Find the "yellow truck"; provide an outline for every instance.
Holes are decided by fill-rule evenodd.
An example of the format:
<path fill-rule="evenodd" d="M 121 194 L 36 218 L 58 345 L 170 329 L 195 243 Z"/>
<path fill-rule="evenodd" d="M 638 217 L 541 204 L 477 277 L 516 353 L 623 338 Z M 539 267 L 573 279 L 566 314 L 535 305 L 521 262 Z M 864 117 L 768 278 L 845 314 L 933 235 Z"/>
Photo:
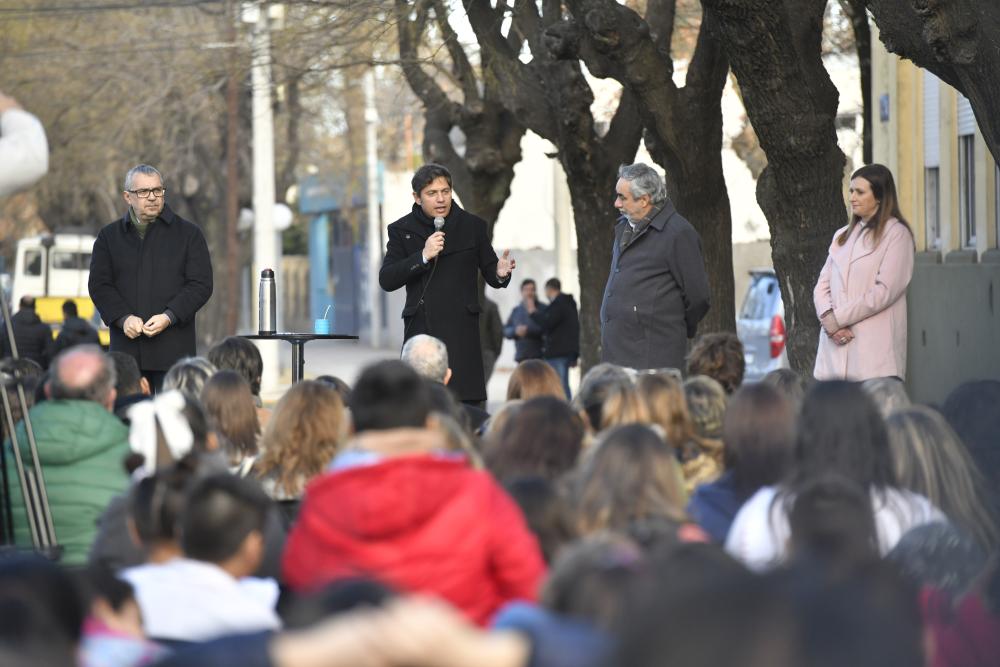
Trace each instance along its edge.
<path fill-rule="evenodd" d="M 50 234 L 22 238 L 18 243 L 13 278 L 11 309 L 16 311 L 21 297 L 28 295 L 36 297 L 36 313 L 42 321 L 52 326 L 54 336 L 58 335 L 63 321 L 62 304 L 67 298 L 75 301 L 81 318 L 88 321 L 97 329 L 102 346 L 107 347 L 110 339 L 109 329 L 102 322 L 88 291 L 90 259 L 95 238 L 92 234 L 73 232 L 58 232 Z"/>

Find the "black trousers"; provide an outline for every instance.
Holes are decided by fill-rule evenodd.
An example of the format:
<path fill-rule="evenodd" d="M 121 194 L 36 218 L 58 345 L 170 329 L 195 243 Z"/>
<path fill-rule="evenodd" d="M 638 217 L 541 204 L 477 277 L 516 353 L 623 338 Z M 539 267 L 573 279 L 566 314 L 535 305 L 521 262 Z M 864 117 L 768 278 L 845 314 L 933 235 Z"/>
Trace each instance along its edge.
<path fill-rule="evenodd" d="M 161 392 L 164 379 L 167 371 L 151 370 L 142 370 L 142 376 L 146 379 L 149 384 L 152 394 L 157 394 Z"/>

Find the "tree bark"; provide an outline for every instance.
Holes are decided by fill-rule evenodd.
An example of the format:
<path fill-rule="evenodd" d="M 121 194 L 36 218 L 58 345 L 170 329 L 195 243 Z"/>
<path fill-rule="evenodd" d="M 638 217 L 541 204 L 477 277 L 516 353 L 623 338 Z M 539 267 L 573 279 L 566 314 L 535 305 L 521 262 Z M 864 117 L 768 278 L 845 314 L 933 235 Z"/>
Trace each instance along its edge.
<path fill-rule="evenodd" d="M 647 6 L 647 19 L 641 18 L 635 11 L 612 0 L 566 0 L 574 18 L 554 33 L 563 39 L 558 48 L 561 57 L 582 58 L 593 75 L 614 78 L 635 94 L 644 124 L 646 145 L 656 163 L 665 168 L 668 193 L 679 211 L 700 233 L 712 291 L 712 308 L 699 327 L 700 331 L 735 330 L 735 306 L 732 256 L 732 225 L 728 194 L 722 169 L 722 123 L 721 98 L 729 67 L 710 22 L 702 25 L 683 89 L 676 86 L 672 78 L 671 39 L 676 0 L 652 0 Z"/>
<path fill-rule="evenodd" d="M 527 129 L 501 104 L 503 94 L 492 77 L 478 75 L 448 21 L 444 3 L 431 0 L 418 0 L 414 3 L 403 0 L 395 0 L 401 65 L 408 83 L 425 107 L 423 154 L 425 161 L 441 163 L 452 173 L 454 189 L 465 208 L 486 220 L 491 238 L 496 220 L 509 195 L 515 166 L 521 159 L 520 142 Z M 424 70 L 419 50 L 427 22 L 433 14 L 451 60 L 452 74 L 463 99 L 459 102 L 453 101 L 435 79 Z M 460 152 L 451 138 L 455 127 L 464 135 L 464 149 Z"/>
<path fill-rule="evenodd" d="M 718 22 L 723 46 L 741 87 L 747 112 L 769 161 L 758 182 L 757 199 L 769 222 L 773 260 L 784 298 L 789 360 L 795 370 L 810 373 L 814 364 L 819 328 L 811 293 L 825 259 L 833 232 L 846 222 L 842 188 L 845 157 L 838 147 L 835 124 L 838 94 L 821 62 L 822 23 L 826 0 L 784 0 L 781 4 L 766 0 L 703 0 L 703 6 Z"/>
<path fill-rule="evenodd" d="M 912 61 L 918 66 L 929 70 L 968 98 L 985 141 L 995 159 L 1000 160 L 1000 36 L 1000 5 L 993 0 L 867 0 L 866 4 L 880 30 L 880 38 L 887 50 Z"/>
<path fill-rule="evenodd" d="M 501 101 L 524 125 L 556 146 L 558 158 L 567 176 L 573 208 L 578 246 L 578 265 L 580 280 L 581 364 L 584 370 L 600 361 L 600 305 L 609 270 L 615 212 L 612 205 L 618 166 L 633 160 L 641 137 L 641 121 L 634 95 L 626 89 L 605 136 L 598 135 L 590 107 L 593 101 L 593 94 L 578 60 L 561 60 L 550 48 L 559 46 L 558 34 L 549 31 L 562 20 L 562 4 L 555 0 L 544 0 L 541 13 L 535 1 L 517 0 L 512 10 L 502 0 L 496 9 L 489 0 L 463 0 L 490 76 L 504 93 Z M 520 38 L 529 44 L 531 62 L 524 63 L 520 57 Z M 508 11 L 514 22 L 507 36 L 500 31 Z"/>

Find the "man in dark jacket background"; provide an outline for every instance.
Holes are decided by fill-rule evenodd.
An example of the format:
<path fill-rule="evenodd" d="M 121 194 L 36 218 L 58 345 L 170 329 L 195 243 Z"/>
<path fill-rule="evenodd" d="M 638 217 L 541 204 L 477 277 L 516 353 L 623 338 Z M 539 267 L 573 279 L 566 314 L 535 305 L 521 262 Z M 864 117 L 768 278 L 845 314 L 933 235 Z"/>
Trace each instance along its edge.
<path fill-rule="evenodd" d="M 35 297 L 25 295 L 20 299 L 18 312 L 11 316 L 11 322 L 19 357 L 32 360 L 39 364 L 43 369 L 47 368 L 52 355 L 53 345 L 52 332 L 48 324 L 42 323 L 35 310 Z M 11 357 L 12 353 L 6 330 L 0 336 L 2 343 L 2 357 Z"/>
<path fill-rule="evenodd" d="M 508 286 L 515 261 L 506 250 L 499 259 L 491 246 L 486 221 L 465 211 L 452 201 L 452 181 L 450 172 L 442 165 L 428 164 L 418 169 L 411 181 L 414 201 L 411 212 L 389 225 L 386 253 L 379 274 L 379 284 L 386 292 L 406 287 L 406 299 L 402 314 L 404 322 L 404 342 L 417 334 L 430 334 L 446 343 L 453 376 L 450 386 L 463 402 L 481 405 L 487 400 L 479 324 L 481 308 L 478 296 L 477 274 L 481 274 L 487 284 L 495 288 Z M 436 231 L 436 219 L 442 228 Z"/>
<path fill-rule="evenodd" d="M 129 207 L 122 218 L 104 227 L 96 238 L 91 259 L 89 287 L 91 297 L 111 332 L 110 349 L 127 353 L 134 357 L 155 393 L 159 389 L 166 372 L 179 358 L 196 354 L 195 315 L 213 293 L 213 276 L 207 244 L 200 228 L 176 215 L 165 203 L 165 190 L 160 172 L 148 165 L 137 165 L 126 174 L 123 196 Z"/>
<path fill-rule="evenodd" d="M 79 317 L 77 304 L 71 299 L 66 299 L 62 305 L 63 318 L 63 324 L 54 344 L 54 355 L 73 346 L 83 344 L 100 345 L 98 332 L 87 322 Z"/>
<path fill-rule="evenodd" d="M 620 167 L 617 185 L 615 205 L 623 215 L 616 225 L 611 267 L 600 311 L 602 334 L 602 361 L 633 369 L 684 368 L 688 340 L 695 336 L 698 324 L 709 309 L 709 285 L 702 254 L 700 237 L 690 223 L 680 215 L 667 197 L 665 184 L 659 174 L 647 165 L 639 163 Z"/>
<path fill-rule="evenodd" d="M 573 295 L 561 293 L 561 283 L 558 278 L 551 278 L 545 284 L 546 296 L 549 300 L 548 306 L 543 309 L 537 309 L 531 312 L 531 317 L 540 327 L 543 333 L 543 358 L 557 373 L 562 381 L 567 399 L 571 398 L 568 376 L 569 368 L 576 365 L 579 354 L 579 322 L 577 306 Z"/>
<path fill-rule="evenodd" d="M 513 308 L 503 330 L 504 336 L 515 341 L 515 361 L 519 363 L 527 359 L 537 359 L 542 357 L 542 328 L 531 318 L 531 313 L 543 306 L 537 302 L 537 290 L 535 281 L 529 278 L 522 281 L 520 288 L 521 292 L 522 302 Z"/>

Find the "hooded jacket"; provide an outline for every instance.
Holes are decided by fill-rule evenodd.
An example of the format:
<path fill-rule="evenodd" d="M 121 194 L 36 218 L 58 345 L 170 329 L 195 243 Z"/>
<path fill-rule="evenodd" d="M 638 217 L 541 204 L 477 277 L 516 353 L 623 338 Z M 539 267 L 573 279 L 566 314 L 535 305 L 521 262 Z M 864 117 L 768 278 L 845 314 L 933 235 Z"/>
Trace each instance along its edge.
<path fill-rule="evenodd" d="M 128 453 L 128 430 L 120 420 L 98 403 L 84 400 L 51 400 L 36 405 L 29 412 L 34 432 L 57 540 L 63 548 L 62 564 L 79 565 L 86 562 L 87 552 L 97 530 L 97 519 L 114 496 L 123 492 L 130 482 L 122 462 Z M 6 473 L 10 486 L 16 545 L 26 547 L 32 546 L 27 514 L 9 442 L 7 441 Z M 17 426 L 18 442 L 26 470 L 31 467 L 24 421 Z"/>
<path fill-rule="evenodd" d="M 327 473 L 309 484 L 298 521 L 290 534 L 283 560 L 284 581 L 295 590 L 311 589 L 333 580 L 363 576 L 375 578 L 405 591 L 434 594 L 450 602 L 476 622 L 484 625 L 506 601 L 535 599 L 546 569 L 536 540 L 527 527 L 520 510 L 488 473 L 471 469 L 463 458 L 451 458 L 434 454 L 411 454 L 382 459 L 378 462 Z"/>

